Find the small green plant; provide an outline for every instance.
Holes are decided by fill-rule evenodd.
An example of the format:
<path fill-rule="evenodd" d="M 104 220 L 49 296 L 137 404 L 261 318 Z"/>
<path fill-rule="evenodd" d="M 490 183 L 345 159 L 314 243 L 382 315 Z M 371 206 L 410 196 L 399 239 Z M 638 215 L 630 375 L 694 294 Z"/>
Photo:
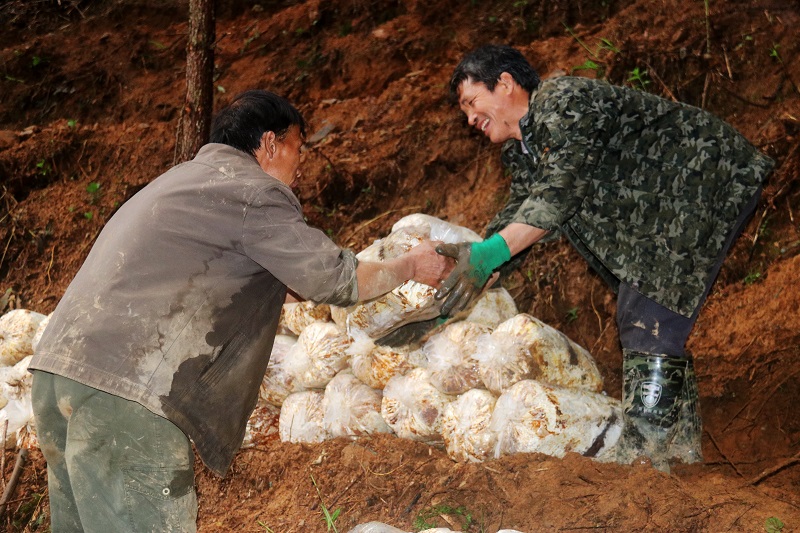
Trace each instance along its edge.
<path fill-rule="evenodd" d="M 647 85 L 651 83 L 647 75 L 647 70 L 642 70 L 641 71 L 639 67 L 635 67 L 629 74 L 627 81 L 631 84 L 632 87 L 641 90 L 645 90 Z"/>
<path fill-rule="evenodd" d="M 327 527 L 327 531 L 331 531 L 331 529 L 336 533 L 338 533 L 335 523 L 341 512 L 341 508 L 337 508 L 333 513 L 330 512 L 325 504 L 318 486 L 312 474 L 310 477 L 319 497 L 321 509 L 323 514 L 322 518 Z"/>
<path fill-rule="evenodd" d="M 77 123 L 78 122 L 74 119 L 69 119 L 67 122 L 68 127 L 72 129 L 73 129 L 76 127 Z"/>
<path fill-rule="evenodd" d="M 93 218 L 93 212 L 89 211 L 87 212 L 85 212 L 84 215 L 83 215 L 86 220 L 91 221 Z"/>
<path fill-rule="evenodd" d="M 52 170 L 49 164 L 45 159 L 42 159 L 37 162 L 36 166 L 39 170 L 39 175 L 44 176 L 48 175 L 51 171 Z"/>
<path fill-rule="evenodd" d="M 568 323 L 570 323 L 578 319 L 578 307 L 573 307 L 566 312 L 566 319 Z"/>
<path fill-rule="evenodd" d="M 226 90 L 222 85 L 217 85 L 217 87 L 216 88 L 219 93 L 223 94 L 227 91 Z"/>
<path fill-rule="evenodd" d="M 772 48 L 770 50 L 770 54 L 769 52 L 770 57 L 774 58 L 778 63 L 783 64 L 783 61 L 778 49 L 780 48 L 780 44 L 773 44 Z"/>
<path fill-rule="evenodd" d="M 38 56 L 33 56 L 32 61 L 32 67 L 34 67 L 34 68 L 40 65 L 44 61 L 43 58 L 42 58 Z"/>
<path fill-rule="evenodd" d="M 90 203 L 95 204 L 99 198 L 101 185 L 97 182 L 92 182 L 87 185 L 86 190 L 90 197 Z"/>
<path fill-rule="evenodd" d="M 620 50 L 608 38 L 600 38 L 596 46 L 595 50 L 590 49 L 588 45 L 579 38 L 569 26 L 563 24 L 566 30 L 570 35 L 590 56 L 583 64 L 572 68 L 573 73 L 577 70 L 592 70 L 596 72 L 598 78 L 602 78 L 605 73 L 605 67 L 600 53 L 604 51 L 614 53 L 620 53 Z"/>
<path fill-rule="evenodd" d="M 771 517 L 766 519 L 764 527 L 767 533 L 782 533 L 785 524 L 777 517 Z"/>
<path fill-rule="evenodd" d="M 743 281 L 745 285 L 751 285 L 761 277 L 761 273 L 757 271 L 755 271 L 748 273 L 745 277 Z"/>
<path fill-rule="evenodd" d="M 472 515 L 464 506 L 454 507 L 444 504 L 440 504 L 426 508 L 420 511 L 414 521 L 413 528 L 418 531 L 435 528 L 439 525 L 435 521 L 429 522 L 431 520 L 442 515 L 454 516 L 458 517 L 461 522 L 461 530 L 468 531 L 473 522 Z"/>

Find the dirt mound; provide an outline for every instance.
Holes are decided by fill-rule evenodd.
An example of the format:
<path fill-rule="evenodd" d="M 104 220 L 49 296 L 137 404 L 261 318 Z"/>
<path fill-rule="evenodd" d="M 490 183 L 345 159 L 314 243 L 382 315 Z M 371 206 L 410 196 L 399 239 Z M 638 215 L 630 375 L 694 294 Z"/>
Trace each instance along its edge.
<path fill-rule="evenodd" d="M 199 464 L 200 531 L 327 531 L 321 509 L 342 510 L 335 524 L 339 531 L 376 519 L 410 531 L 426 523 L 470 531 L 494 531 L 502 526 L 527 531 L 554 530 L 762 531 L 772 516 L 786 524 L 784 531 L 800 529 L 800 418 L 793 404 L 800 395 L 800 287 L 800 213 L 800 64 L 795 62 L 800 8 L 791 3 L 766 0 L 688 3 L 675 0 L 441 2 L 332 0 L 266 0 L 260 3 L 230 2 L 218 13 L 214 106 L 222 106 L 241 90 L 262 86 L 289 97 L 305 115 L 311 128 L 298 194 L 310 223 L 323 229 L 340 244 L 360 250 L 409 212 L 424 212 L 481 231 L 506 199 L 509 178 L 502 173 L 498 148 L 470 130 L 445 94 L 449 74 L 463 53 L 486 41 L 516 45 L 545 76 L 572 74 L 599 77 L 706 108 L 730 122 L 777 163 L 755 215 L 726 262 L 688 345 L 696 357 L 704 423 L 704 464 L 676 468 L 670 476 L 647 467 L 597 463 L 575 454 L 563 459 L 522 454 L 480 464 L 454 464 L 442 450 L 388 436 L 304 446 L 270 441 L 240 453 L 226 479 L 218 480 Z M 23 307 L 46 313 L 52 311 L 106 220 L 129 197 L 172 164 L 176 124 L 184 90 L 186 3 L 145 0 L 68 0 L 41 2 L 8 1 L 0 9 L 6 27 L 0 37 L 0 204 L 0 293 L 3 309 Z M 598 363 L 609 395 L 619 398 L 621 357 L 614 320 L 614 295 L 564 241 L 541 246 L 505 283 L 521 310 L 539 317 L 591 351 Z M 44 461 L 35 451 L 3 521 L 8 531 L 45 531 L 49 524 Z M 4 457 L 4 480 L 9 478 L 15 455 L 9 450 Z"/>

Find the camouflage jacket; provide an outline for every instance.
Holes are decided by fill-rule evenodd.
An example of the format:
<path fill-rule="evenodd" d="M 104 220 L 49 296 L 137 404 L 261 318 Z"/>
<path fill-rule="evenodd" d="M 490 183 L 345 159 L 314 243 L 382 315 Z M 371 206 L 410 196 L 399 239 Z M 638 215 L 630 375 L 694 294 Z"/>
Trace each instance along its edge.
<path fill-rule="evenodd" d="M 654 95 L 585 78 L 563 77 L 544 81 L 531 95 L 528 113 L 520 121 L 523 142 L 511 139 L 503 146 L 502 163 L 513 174 L 509 201 L 488 227 L 487 236 L 512 223 L 522 223 L 565 235 L 588 262 L 616 290 L 621 281 L 675 312 L 689 317 L 699 304 L 712 269 L 741 210 L 755 194 L 774 165 L 773 160 L 761 154 L 731 126 L 701 109 L 663 99 Z"/>

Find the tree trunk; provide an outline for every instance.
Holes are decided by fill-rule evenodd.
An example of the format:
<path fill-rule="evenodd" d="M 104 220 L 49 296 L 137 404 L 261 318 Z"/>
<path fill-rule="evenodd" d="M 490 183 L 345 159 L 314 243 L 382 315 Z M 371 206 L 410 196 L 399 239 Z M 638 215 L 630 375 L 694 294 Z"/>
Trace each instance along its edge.
<path fill-rule="evenodd" d="M 202 145 L 208 141 L 213 103 L 213 80 L 215 28 L 215 13 L 214 0 L 189 0 L 189 29 L 187 45 L 186 76 L 187 88 L 184 106 L 179 120 L 174 157 L 175 164 L 192 159 Z"/>

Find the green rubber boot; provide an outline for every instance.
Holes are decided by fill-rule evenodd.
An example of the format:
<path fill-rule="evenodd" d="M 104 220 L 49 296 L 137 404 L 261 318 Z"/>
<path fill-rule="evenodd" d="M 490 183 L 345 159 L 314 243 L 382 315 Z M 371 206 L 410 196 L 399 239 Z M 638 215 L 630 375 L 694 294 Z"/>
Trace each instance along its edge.
<path fill-rule="evenodd" d="M 674 435 L 670 443 L 670 451 L 669 455 L 671 459 L 678 459 L 686 464 L 699 462 L 703 460 L 701 443 L 702 431 L 702 424 L 699 412 L 699 398 L 697 380 L 692 361 L 689 358 L 685 373 L 681 414 L 675 426 Z"/>
<path fill-rule="evenodd" d="M 628 350 L 623 350 L 623 430 L 617 445 L 617 463 L 629 464 L 643 456 L 649 458 L 653 466 L 659 470 L 669 472 L 669 461 L 672 452 L 670 444 L 676 435 L 677 422 L 681 417 L 688 359 L 672 357 Z"/>

